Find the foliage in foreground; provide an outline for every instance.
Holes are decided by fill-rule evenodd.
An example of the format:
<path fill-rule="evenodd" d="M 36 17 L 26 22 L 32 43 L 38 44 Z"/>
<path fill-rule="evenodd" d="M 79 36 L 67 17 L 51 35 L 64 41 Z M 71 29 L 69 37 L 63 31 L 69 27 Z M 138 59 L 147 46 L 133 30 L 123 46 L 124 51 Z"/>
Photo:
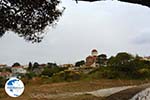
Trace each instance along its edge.
<path fill-rule="evenodd" d="M 57 7 L 60 2 L 59 0 L 1 0 L 0 3 L 0 36 L 2 36 L 8 31 L 12 31 L 16 33 L 21 37 L 22 37 L 26 40 L 34 42 L 39 42 L 42 40 L 43 36 L 43 32 L 47 25 L 52 26 L 56 24 L 59 18 L 62 14 L 63 10 L 58 9 L 58 7 Z"/>

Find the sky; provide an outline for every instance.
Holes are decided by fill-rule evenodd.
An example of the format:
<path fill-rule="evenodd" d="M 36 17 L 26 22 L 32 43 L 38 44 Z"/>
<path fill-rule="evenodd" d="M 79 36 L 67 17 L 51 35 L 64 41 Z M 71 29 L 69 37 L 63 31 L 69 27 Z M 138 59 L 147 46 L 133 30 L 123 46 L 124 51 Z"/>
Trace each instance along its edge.
<path fill-rule="evenodd" d="M 23 65 L 27 64 L 31 61 L 32 62 L 37 62 L 42 63 L 53 62 L 58 64 L 73 63 L 80 60 L 84 59 L 90 54 L 91 50 L 96 48 L 100 54 L 104 53 L 109 57 L 115 55 L 119 52 L 127 52 L 133 54 L 138 54 L 141 56 L 150 56 L 150 19 L 149 21 L 150 15 L 150 8 L 144 6 L 133 4 L 125 3 L 117 1 L 100 1 L 92 3 L 84 2 L 79 2 L 77 5 L 75 1 L 69 0 L 62 0 L 61 6 L 66 8 L 64 12 L 57 25 L 53 28 L 49 28 L 46 32 L 44 39 L 41 43 L 34 44 L 27 42 L 22 38 L 18 37 L 18 35 L 11 32 L 7 32 L 0 40 L 0 64 L 6 64 L 11 65 L 15 62 L 18 62 Z"/>

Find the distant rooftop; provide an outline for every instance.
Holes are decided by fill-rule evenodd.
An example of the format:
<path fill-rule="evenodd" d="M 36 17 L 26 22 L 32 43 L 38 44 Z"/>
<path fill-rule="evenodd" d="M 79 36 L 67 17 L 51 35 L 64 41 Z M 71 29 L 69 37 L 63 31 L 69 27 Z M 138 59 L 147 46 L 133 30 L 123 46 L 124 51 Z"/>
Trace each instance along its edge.
<path fill-rule="evenodd" d="M 93 49 L 92 52 L 99 52 L 95 49 Z"/>

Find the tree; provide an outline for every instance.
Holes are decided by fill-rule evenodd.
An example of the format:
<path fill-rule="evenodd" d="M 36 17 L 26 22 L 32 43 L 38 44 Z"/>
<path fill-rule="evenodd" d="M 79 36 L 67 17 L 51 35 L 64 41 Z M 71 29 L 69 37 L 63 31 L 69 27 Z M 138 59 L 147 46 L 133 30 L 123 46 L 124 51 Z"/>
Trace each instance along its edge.
<path fill-rule="evenodd" d="M 35 42 L 41 42 L 41 41 L 43 38 L 44 29 L 49 25 L 50 26 L 56 25 L 59 18 L 62 14 L 64 10 L 65 9 L 58 9 L 58 7 L 57 7 L 60 2 L 59 0 L 0 0 L 0 37 L 4 35 L 7 31 L 12 31 L 18 34 L 19 36 L 24 38 L 25 40 Z M 137 4 L 143 5 L 149 7 L 150 7 L 150 3 L 149 0 L 119 0 L 119 1 Z M 101 0 L 76 0 L 76 2 L 81 1 L 90 2 L 99 1 L 103 1 Z"/>
<path fill-rule="evenodd" d="M 36 76 L 36 74 L 32 72 L 28 73 L 27 72 L 25 76 L 28 78 L 26 79 L 31 79 Z"/>
<path fill-rule="evenodd" d="M 118 0 L 118 1 L 131 3 L 136 4 L 144 5 L 145 6 L 150 7 L 150 1 L 148 0 Z M 78 1 L 93 2 L 98 1 L 104 1 L 102 0 L 75 0 L 78 4 Z M 106 0 L 106 1 L 107 1 L 108 0 Z"/>
<path fill-rule="evenodd" d="M 114 57 L 110 57 L 108 61 L 109 66 L 114 66 L 118 67 L 126 64 L 134 60 L 134 57 L 132 55 L 125 52 L 121 52 L 119 53 Z"/>
<path fill-rule="evenodd" d="M 12 68 L 5 68 L 5 72 L 12 72 L 11 69 Z"/>
<path fill-rule="evenodd" d="M 48 67 L 44 68 L 44 72 L 43 70 L 42 75 L 48 76 L 51 77 L 54 73 L 52 69 L 50 68 L 46 68 Z"/>
<path fill-rule="evenodd" d="M 57 6 L 60 2 L 61 1 L 55 0 L 0 0 L 0 36 L 3 36 L 6 32 L 11 30 L 12 31 L 16 33 L 21 37 L 24 37 L 25 40 L 35 42 L 39 42 L 42 40 L 43 36 L 43 31 L 47 25 L 52 26 L 56 24 L 59 18 L 62 14 L 63 10 L 58 9 Z"/>
<path fill-rule="evenodd" d="M 0 77 L 0 88 L 4 88 L 5 86 L 6 79 L 2 77 Z"/>
<path fill-rule="evenodd" d="M 52 68 L 53 67 L 57 67 L 57 64 L 56 63 L 52 63 L 48 62 L 47 65 L 47 67 Z"/>
<path fill-rule="evenodd" d="M 31 62 L 29 62 L 28 69 L 30 72 L 32 70 L 32 66 L 33 67 Z"/>
<path fill-rule="evenodd" d="M 138 62 L 134 59 L 136 58 L 132 56 L 132 55 L 125 52 L 121 52 L 119 53 L 114 57 L 110 57 L 108 61 L 109 68 L 113 73 L 114 74 L 121 78 L 122 76 L 122 78 L 126 78 L 128 77 L 132 78 L 136 76 L 136 72 L 139 66 L 139 60 Z"/>
<path fill-rule="evenodd" d="M 76 66 L 80 67 L 81 66 L 85 64 L 85 61 L 83 60 L 76 62 L 75 65 Z"/>
<path fill-rule="evenodd" d="M 54 67 L 45 67 L 43 73 L 42 71 L 42 75 L 49 76 L 50 77 L 59 72 L 64 70 L 64 69 L 56 66 Z"/>
<path fill-rule="evenodd" d="M 34 63 L 32 68 L 35 69 L 33 68 L 38 68 L 39 66 L 38 62 L 36 62 Z"/>
<path fill-rule="evenodd" d="M 17 62 L 13 64 L 12 67 L 17 66 L 22 66 Z"/>
<path fill-rule="evenodd" d="M 119 0 L 119 1 L 131 3 L 143 5 L 149 7 L 150 7 L 150 1 L 148 0 Z"/>
<path fill-rule="evenodd" d="M 131 62 L 129 61 L 133 60 L 134 57 L 132 55 L 125 52 L 120 52 L 122 53 L 118 53 L 116 56 L 116 58 L 119 62 L 121 64 L 128 62 Z"/>
<path fill-rule="evenodd" d="M 98 55 L 97 59 L 97 63 L 101 66 L 105 66 L 107 63 L 107 55 L 105 54 L 101 54 L 99 55 Z"/>

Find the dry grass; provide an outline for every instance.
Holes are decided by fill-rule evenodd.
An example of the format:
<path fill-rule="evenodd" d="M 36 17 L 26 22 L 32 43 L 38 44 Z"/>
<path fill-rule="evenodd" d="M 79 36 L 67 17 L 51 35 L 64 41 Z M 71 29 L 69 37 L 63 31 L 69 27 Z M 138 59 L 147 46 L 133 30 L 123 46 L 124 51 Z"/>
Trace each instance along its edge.
<path fill-rule="evenodd" d="M 57 98 L 53 100 L 104 100 L 104 98 L 100 97 L 96 97 L 91 95 L 85 94 L 86 95 L 81 95 L 69 97 L 65 97 L 60 99 L 61 98 Z"/>
<path fill-rule="evenodd" d="M 90 95 L 81 95 L 69 97 L 67 96 L 59 98 L 49 99 L 46 97 L 50 94 L 56 94 L 54 95 L 65 93 L 82 92 L 93 91 L 98 89 L 114 87 L 119 86 L 134 85 L 141 84 L 149 82 L 149 80 L 142 81 L 138 80 L 110 80 L 102 79 L 100 80 L 83 81 L 73 82 L 68 82 L 56 83 L 44 84 L 40 84 L 38 82 L 41 80 L 39 80 L 36 82 L 35 80 L 30 81 L 29 84 L 25 85 L 25 91 L 23 95 L 17 98 L 12 98 L 8 96 L 7 95 L 4 90 L 5 89 L 0 89 L 0 100 L 103 100 L 102 98 L 98 98 Z M 37 94 L 39 96 L 33 96 Z"/>

